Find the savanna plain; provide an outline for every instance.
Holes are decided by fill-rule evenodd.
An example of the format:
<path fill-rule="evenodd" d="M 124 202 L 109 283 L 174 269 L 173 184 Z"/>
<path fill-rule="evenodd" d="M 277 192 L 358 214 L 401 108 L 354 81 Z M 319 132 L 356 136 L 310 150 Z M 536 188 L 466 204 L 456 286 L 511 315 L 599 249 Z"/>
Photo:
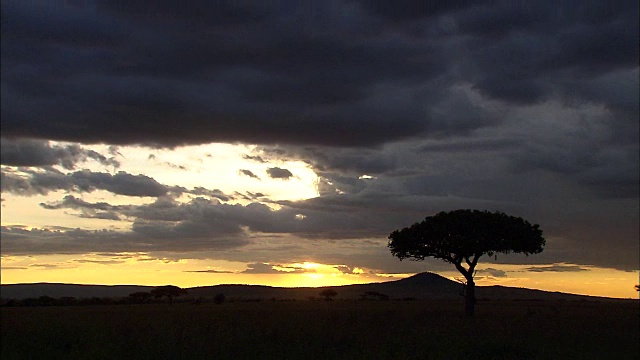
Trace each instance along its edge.
<path fill-rule="evenodd" d="M 464 319 L 462 301 L 412 301 L 406 300 L 370 301 L 348 300 L 320 301 L 316 300 L 280 301 L 264 300 L 194 304 L 189 303 L 110 305 L 20 307 L 1 307 L 1 358 L 5 360 L 18 359 L 447 359 L 640 359 L 640 304 L 637 300 L 603 301 L 536 301 L 486 300 L 477 303 L 475 318 Z"/>

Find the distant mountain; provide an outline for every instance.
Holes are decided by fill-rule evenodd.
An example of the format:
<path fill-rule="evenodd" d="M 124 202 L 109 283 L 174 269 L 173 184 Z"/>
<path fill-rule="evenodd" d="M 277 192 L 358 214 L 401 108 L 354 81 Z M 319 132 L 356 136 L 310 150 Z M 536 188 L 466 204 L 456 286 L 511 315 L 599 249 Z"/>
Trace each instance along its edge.
<path fill-rule="evenodd" d="M 336 299 L 358 299 L 367 293 L 375 293 L 387 295 L 392 299 L 460 299 L 462 285 L 436 274 L 425 272 L 403 279 L 379 283 L 360 284 L 324 287 L 334 289 L 337 293 Z M 147 292 L 154 288 L 150 286 L 120 285 L 113 286 L 99 285 L 82 285 L 51 283 L 37 283 L 33 284 L 12 284 L 0 286 L 0 299 L 14 299 L 35 298 L 46 295 L 54 298 L 67 297 L 85 298 L 102 297 L 116 298 L 125 297 L 134 292 Z M 284 288 L 256 285 L 217 285 L 188 288 L 188 297 L 197 298 L 211 298 L 219 294 L 224 294 L 227 299 L 249 300 L 256 299 L 299 299 L 318 298 L 321 290 L 317 288 L 306 287 L 298 288 Z M 599 299 L 594 297 L 555 292 L 499 286 L 478 286 L 475 291 L 478 299 L 566 300 Z"/>

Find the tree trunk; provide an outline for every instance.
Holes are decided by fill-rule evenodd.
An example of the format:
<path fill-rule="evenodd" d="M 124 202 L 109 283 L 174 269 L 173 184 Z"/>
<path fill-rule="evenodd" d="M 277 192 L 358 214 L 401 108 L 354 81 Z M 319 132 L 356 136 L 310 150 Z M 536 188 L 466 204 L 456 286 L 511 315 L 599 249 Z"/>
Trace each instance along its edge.
<path fill-rule="evenodd" d="M 466 289 L 465 294 L 465 316 L 469 318 L 474 316 L 474 312 L 476 300 L 475 295 L 475 284 L 473 279 L 467 279 Z"/>

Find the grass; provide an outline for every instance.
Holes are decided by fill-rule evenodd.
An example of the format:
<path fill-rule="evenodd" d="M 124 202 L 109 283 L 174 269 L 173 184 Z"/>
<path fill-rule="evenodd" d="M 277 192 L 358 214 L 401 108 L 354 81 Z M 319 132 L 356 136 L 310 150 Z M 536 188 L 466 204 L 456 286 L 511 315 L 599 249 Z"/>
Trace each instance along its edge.
<path fill-rule="evenodd" d="M 613 302 L 483 301 L 478 303 L 475 319 L 467 320 L 462 317 L 463 308 L 461 303 L 430 301 L 265 301 L 199 305 L 179 304 L 170 307 L 165 304 L 48 307 L 1 307 L 1 328 L 0 357 L 5 360 L 16 359 L 278 359 L 640 359 L 640 310 L 638 301 Z"/>

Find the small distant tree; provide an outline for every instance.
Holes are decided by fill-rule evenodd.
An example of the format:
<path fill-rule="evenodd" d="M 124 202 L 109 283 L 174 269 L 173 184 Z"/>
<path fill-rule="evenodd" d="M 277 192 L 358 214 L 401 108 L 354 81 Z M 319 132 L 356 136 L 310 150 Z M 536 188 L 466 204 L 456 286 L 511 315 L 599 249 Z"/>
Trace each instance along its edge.
<path fill-rule="evenodd" d="M 51 306 L 56 304 L 56 299 L 52 297 L 44 295 L 45 296 L 40 296 L 38 299 L 38 305 L 43 306 Z"/>
<path fill-rule="evenodd" d="M 328 288 L 320 292 L 320 295 L 324 297 L 325 299 L 325 301 L 329 301 L 333 300 L 333 297 L 337 296 L 337 292 L 335 290 Z"/>
<path fill-rule="evenodd" d="M 215 295 L 213 299 L 214 303 L 215 304 L 219 305 L 223 304 L 226 299 L 225 295 L 221 293 L 216 295 Z"/>
<path fill-rule="evenodd" d="M 170 285 L 164 285 L 166 286 L 161 286 L 154 288 L 150 293 L 156 298 L 168 297 L 169 305 L 171 306 L 174 298 L 178 297 L 187 293 L 187 290 L 176 286 Z"/>
<path fill-rule="evenodd" d="M 75 305 L 77 303 L 77 299 L 74 297 L 70 297 L 64 296 L 66 297 L 60 297 L 58 300 L 58 304 L 65 306 Z"/>
<path fill-rule="evenodd" d="M 492 256 L 498 253 L 515 253 L 534 254 L 542 252 L 545 242 L 538 224 L 533 225 L 519 217 L 509 216 L 501 212 L 494 212 L 471 210 L 456 210 L 449 212 L 441 212 L 409 227 L 394 231 L 389 236 L 388 246 L 392 254 L 401 260 L 407 258 L 418 261 L 431 257 L 453 264 L 466 280 L 465 289 L 465 314 L 469 317 L 473 316 L 476 302 L 474 277 L 476 266 L 481 256 L 485 254 Z"/>
<path fill-rule="evenodd" d="M 361 295 L 361 299 L 364 300 L 389 300 L 389 296 L 385 294 L 379 292 L 373 291 L 368 291 Z"/>
<path fill-rule="evenodd" d="M 144 303 L 148 301 L 153 295 L 152 293 L 148 292 L 136 292 L 129 294 L 129 297 L 132 302 L 137 303 Z"/>

